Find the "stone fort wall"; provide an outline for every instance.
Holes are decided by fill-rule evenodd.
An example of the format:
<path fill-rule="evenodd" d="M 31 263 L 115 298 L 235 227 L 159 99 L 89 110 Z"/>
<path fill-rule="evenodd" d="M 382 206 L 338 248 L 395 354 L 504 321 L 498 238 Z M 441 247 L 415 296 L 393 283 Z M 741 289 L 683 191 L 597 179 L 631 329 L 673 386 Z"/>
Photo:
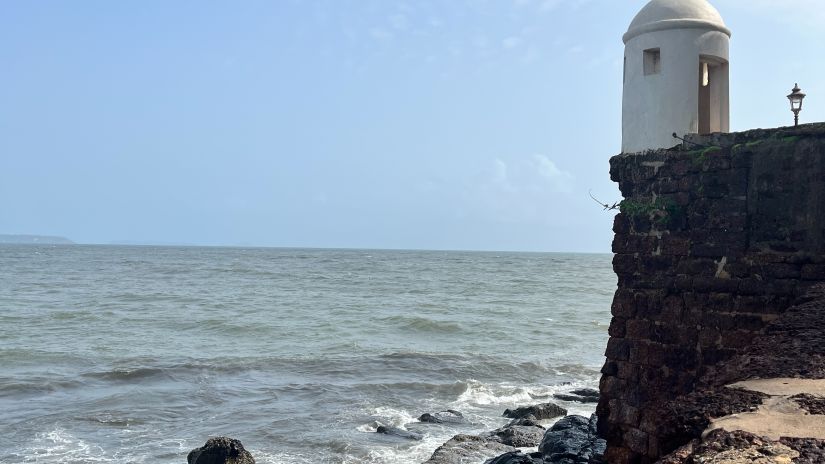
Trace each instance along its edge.
<path fill-rule="evenodd" d="M 611 178 L 618 183 L 624 199 L 614 224 L 613 265 L 619 281 L 612 307 L 613 318 L 600 388 L 602 397 L 598 407 L 600 434 L 608 440 L 607 463 L 651 463 L 681 445 L 659 434 L 666 401 L 692 392 L 703 373 L 743 351 L 813 283 L 825 281 L 825 124 L 693 138 L 704 147 L 687 144 L 674 149 L 616 156 L 610 160 Z"/>

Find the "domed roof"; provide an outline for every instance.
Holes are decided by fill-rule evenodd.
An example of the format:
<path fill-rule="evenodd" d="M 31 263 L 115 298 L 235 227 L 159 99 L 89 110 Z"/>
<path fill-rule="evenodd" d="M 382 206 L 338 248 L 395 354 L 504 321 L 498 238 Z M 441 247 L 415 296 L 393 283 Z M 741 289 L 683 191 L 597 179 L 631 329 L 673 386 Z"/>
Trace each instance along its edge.
<path fill-rule="evenodd" d="M 724 21 L 718 11 L 706 0 L 652 0 L 637 14 L 623 38 L 625 43 L 634 37 L 644 33 L 668 29 L 705 28 L 722 32 L 730 36 L 731 32 L 725 25 Z"/>

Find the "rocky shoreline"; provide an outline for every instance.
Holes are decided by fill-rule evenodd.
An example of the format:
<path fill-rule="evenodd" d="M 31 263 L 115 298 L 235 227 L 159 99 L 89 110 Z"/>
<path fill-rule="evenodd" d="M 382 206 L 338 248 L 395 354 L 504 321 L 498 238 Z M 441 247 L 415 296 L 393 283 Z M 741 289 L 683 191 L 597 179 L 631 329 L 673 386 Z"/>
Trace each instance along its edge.
<path fill-rule="evenodd" d="M 763 333 L 738 355 L 709 369 L 697 382 L 694 391 L 685 395 L 677 395 L 655 407 L 654 425 L 664 445 L 675 451 L 655 461 L 659 464 L 825 463 L 825 348 L 820 322 L 825 319 L 825 283 L 813 287 L 782 315 L 767 326 Z M 476 435 L 457 434 L 437 449 L 424 464 L 603 464 L 606 443 L 597 433 L 598 418 L 572 415 L 554 403 L 542 403 L 505 410 L 502 415 L 512 420 L 503 427 Z M 256 462 L 239 441 L 226 438 L 214 438 L 188 455 L 188 464 L 250 464 Z M 421 415 L 416 424 L 438 424 L 459 430 L 470 425 L 460 411 L 446 410 Z M 385 426 L 375 432 L 410 440 L 423 439 L 421 432 Z M 568 401 L 594 402 L 599 399 L 596 391 L 578 390 L 556 398 Z M 555 419 L 559 419 L 546 430 L 543 423 Z"/>
<path fill-rule="evenodd" d="M 763 333 L 736 356 L 707 370 L 691 393 L 673 397 L 656 406 L 659 413 L 653 420 L 663 444 L 674 451 L 651 462 L 659 464 L 825 463 L 825 348 L 820 322 L 825 319 L 825 283 L 814 286 L 782 315 L 767 326 Z M 502 416 L 512 419 L 503 427 L 475 435 L 458 433 L 438 448 L 424 464 L 608 464 L 604 456 L 607 444 L 598 434 L 598 420 L 595 414 L 589 418 L 568 414 L 564 408 L 549 402 L 504 410 Z M 192 450 L 188 457 L 188 464 L 251 464 L 256 462 L 239 441 L 222 437 L 209 439 L 204 447 Z M 408 440 L 423 440 L 422 430 L 430 423 L 460 430 L 472 425 L 460 411 L 445 410 L 422 414 L 412 428 L 379 426 L 376 432 Z M 555 399 L 591 403 L 599 401 L 596 390 L 575 390 L 568 394 L 557 394 Z M 542 424 L 556 420 L 548 429 Z"/>
<path fill-rule="evenodd" d="M 825 318 L 825 283 L 813 287 L 780 317 L 767 326 L 762 336 L 756 339 L 738 355 L 707 370 L 691 394 L 675 396 L 656 407 L 660 414 L 653 420 L 663 443 L 676 450 L 654 461 L 658 464 L 825 463 L 825 349 L 820 324 Z M 458 433 L 438 448 L 424 464 L 607 464 L 604 455 L 607 442 L 597 432 L 598 421 L 595 414 L 589 418 L 573 415 L 554 403 L 542 403 L 505 410 L 502 415 L 512 420 L 503 427 L 476 435 Z M 254 460 L 239 441 L 223 437 L 209 439 L 204 447 L 189 452 L 188 464 L 254 464 Z M 446 410 L 421 414 L 413 429 L 381 426 L 375 432 L 409 440 L 422 440 L 422 427 L 433 424 L 460 429 L 471 425 L 460 411 Z M 588 403 L 598 402 L 598 393 L 594 390 L 575 390 L 568 394 L 557 394 L 555 399 Z M 548 429 L 545 421 L 556 420 Z"/>
<path fill-rule="evenodd" d="M 502 416 L 512 419 L 510 423 L 497 429 L 476 435 L 457 434 L 434 451 L 432 456 L 422 464 L 601 464 L 607 442 L 597 437 L 597 419 L 595 414 L 588 418 L 576 415 L 567 415 L 567 410 L 553 403 L 543 403 L 504 410 Z M 208 440 L 203 447 L 193 449 L 187 456 L 187 464 L 254 464 L 255 460 L 239 440 L 226 437 L 215 437 Z M 453 410 L 445 410 L 432 413 L 424 413 L 418 419 L 420 424 L 439 424 L 458 427 L 469 424 L 461 412 Z M 599 391 L 588 389 L 579 389 L 563 395 L 556 395 L 558 399 L 587 403 L 597 403 Z M 397 427 L 379 426 L 375 432 L 409 440 L 422 440 L 422 433 Z M 558 419 L 548 430 L 541 422 Z M 525 452 L 529 448 L 536 448 L 535 452 Z"/>

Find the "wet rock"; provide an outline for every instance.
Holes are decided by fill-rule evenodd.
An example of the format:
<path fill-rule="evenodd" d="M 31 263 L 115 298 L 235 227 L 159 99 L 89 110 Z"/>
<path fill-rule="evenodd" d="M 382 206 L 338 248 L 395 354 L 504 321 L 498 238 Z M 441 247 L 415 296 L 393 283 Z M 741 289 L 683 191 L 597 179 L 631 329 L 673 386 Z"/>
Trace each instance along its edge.
<path fill-rule="evenodd" d="M 381 434 L 398 437 L 411 440 L 423 440 L 423 435 L 419 433 L 410 431 L 395 427 L 382 425 L 377 428 L 376 432 Z"/>
<path fill-rule="evenodd" d="M 599 390 L 591 388 L 584 388 L 580 389 L 572 390 L 571 393 L 579 396 L 593 398 L 597 400 L 600 398 L 600 394 Z"/>
<path fill-rule="evenodd" d="M 539 425 L 535 424 L 533 425 L 508 425 L 483 435 L 483 437 L 498 441 L 506 445 L 522 448 L 527 447 L 536 447 L 542 440 L 545 433 L 545 429 Z"/>
<path fill-rule="evenodd" d="M 419 421 L 428 423 L 449 424 L 467 424 L 468 422 L 459 411 L 452 410 L 443 411 L 434 413 L 425 413 L 419 417 Z"/>
<path fill-rule="evenodd" d="M 598 390 L 586 388 L 574 390 L 568 393 L 561 393 L 553 394 L 554 398 L 566 401 L 570 401 L 584 403 L 598 403 L 600 398 L 600 394 Z"/>
<path fill-rule="evenodd" d="M 199 448 L 194 449 L 188 454 L 187 459 L 188 464 L 255 464 L 255 460 L 249 452 L 245 450 L 243 446 L 239 440 L 226 437 L 217 437 L 208 439 L 204 446 Z"/>
<path fill-rule="evenodd" d="M 596 415 L 592 415 L 590 419 L 580 416 L 573 415 L 562 418 L 547 431 L 538 448 L 546 463 L 577 464 L 589 464 L 601 462 L 606 448 L 606 442 L 598 437 L 596 433 Z"/>
<path fill-rule="evenodd" d="M 564 416 L 567 414 L 567 410 L 553 403 L 544 403 L 536 405 L 521 407 L 514 410 L 506 409 L 503 415 L 505 417 L 516 419 L 525 418 L 532 415 L 537 420 L 551 419 L 557 417 Z"/>
<path fill-rule="evenodd" d="M 553 395 L 554 398 L 559 400 L 572 402 L 589 403 L 597 403 L 598 399 L 594 400 L 590 400 L 576 395 L 559 393 Z"/>
<path fill-rule="evenodd" d="M 532 453 L 528 455 L 523 454 L 522 452 L 517 451 L 515 452 L 510 452 L 489 460 L 483 464 L 543 464 L 541 453 Z"/>
<path fill-rule="evenodd" d="M 531 415 L 527 415 L 526 417 L 518 418 L 512 420 L 508 425 L 511 426 L 521 425 L 522 426 L 541 426 L 535 416 Z"/>
<path fill-rule="evenodd" d="M 462 464 L 479 462 L 502 455 L 504 453 L 516 451 L 516 449 L 496 441 L 477 436 L 469 435 L 456 435 L 442 446 L 435 450 L 431 458 L 423 464 Z"/>

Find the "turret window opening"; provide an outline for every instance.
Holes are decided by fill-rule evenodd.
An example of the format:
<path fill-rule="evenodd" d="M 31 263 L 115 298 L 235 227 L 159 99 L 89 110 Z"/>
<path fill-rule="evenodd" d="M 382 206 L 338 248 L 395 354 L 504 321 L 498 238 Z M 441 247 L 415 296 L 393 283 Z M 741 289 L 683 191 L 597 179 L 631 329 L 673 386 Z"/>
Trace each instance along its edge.
<path fill-rule="evenodd" d="M 707 62 L 702 62 L 702 86 L 706 88 L 709 84 L 709 66 Z"/>
<path fill-rule="evenodd" d="M 644 50 L 644 75 L 652 75 L 661 73 L 661 54 L 659 48 Z"/>
<path fill-rule="evenodd" d="M 724 109 L 728 107 L 728 64 L 725 59 L 710 55 L 700 55 L 699 59 L 698 80 L 698 133 L 703 134 L 726 131 L 728 127 L 727 113 Z"/>

